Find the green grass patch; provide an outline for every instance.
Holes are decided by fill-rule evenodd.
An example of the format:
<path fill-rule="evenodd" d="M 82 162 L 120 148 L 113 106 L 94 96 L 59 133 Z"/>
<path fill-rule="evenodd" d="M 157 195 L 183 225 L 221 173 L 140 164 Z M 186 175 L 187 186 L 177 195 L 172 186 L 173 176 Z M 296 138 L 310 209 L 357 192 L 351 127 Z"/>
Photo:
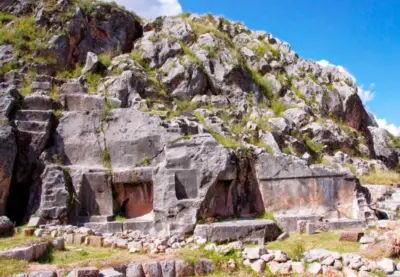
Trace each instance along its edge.
<path fill-rule="evenodd" d="M 309 138 L 306 138 L 305 142 L 308 148 L 314 152 L 315 153 L 320 153 L 323 149 L 324 145 L 320 143 L 315 142 Z"/>
<path fill-rule="evenodd" d="M 274 112 L 274 113 L 277 117 L 281 117 L 283 113 L 287 108 L 285 104 L 281 101 L 280 101 L 279 97 L 273 97 L 271 101 L 271 108 Z"/>
<path fill-rule="evenodd" d="M 245 66 L 251 75 L 253 81 L 260 89 L 264 96 L 268 99 L 272 99 L 273 97 L 273 86 L 270 81 L 264 78 L 258 71 L 254 69 L 247 63 L 245 63 Z"/>
<path fill-rule="evenodd" d="M 14 18 L 14 24 L 9 28 L 0 28 L 0 44 L 12 44 L 14 47 L 16 52 L 16 56 L 23 56 L 27 57 L 27 54 L 31 55 L 34 51 L 40 49 L 42 46 L 39 41 L 39 40 L 44 38 L 46 34 L 46 30 L 42 28 L 37 25 L 34 17 L 21 16 L 23 17 Z M 3 15 L 3 20 L 11 19 L 3 14 Z"/>
<path fill-rule="evenodd" d="M 105 67 L 109 67 L 111 64 L 112 59 L 112 55 L 111 52 L 106 52 L 104 53 L 103 53 L 98 56 L 100 63 L 102 63 Z"/>
<path fill-rule="evenodd" d="M 385 185 L 400 184 L 400 174 L 394 171 L 386 171 L 376 170 L 371 172 L 367 175 L 359 176 L 361 184 L 376 184 Z"/>
<path fill-rule="evenodd" d="M 359 252 L 360 248 L 360 244 L 357 242 L 353 242 L 339 241 L 339 234 L 335 232 L 324 232 L 311 235 L 301 234 L 295 233 L 291 233 L 289 238 L 283 241 L 276 241 L 267 243 L 267 248 L 273 250 L 281 250 L 287 252 L 290 257 L 296 256 L 300 252 L 295 250 L 301 247 L 302 252 L 313 249 L 320 248 L 325 249 L 331 251 L 342 253 L 355 252 Z"/>
<path fill-rule="evenodd" d="M 40 241 L 40 239 L 30 238 L 25 236 L 22 231 L 21 232 L 11 237 L 8 237 L 0 238 L 0 250 L 10 248 L 28 243 L 35 241 Z"/>
<path fill-rule="evenodd" d="M 29 264 L 28 262 L 14 259 L 2 258 L 0 258 L 0 276 L 12 276 L 17 274 L 26 272 L 27 267 L 28 269 Z"/>

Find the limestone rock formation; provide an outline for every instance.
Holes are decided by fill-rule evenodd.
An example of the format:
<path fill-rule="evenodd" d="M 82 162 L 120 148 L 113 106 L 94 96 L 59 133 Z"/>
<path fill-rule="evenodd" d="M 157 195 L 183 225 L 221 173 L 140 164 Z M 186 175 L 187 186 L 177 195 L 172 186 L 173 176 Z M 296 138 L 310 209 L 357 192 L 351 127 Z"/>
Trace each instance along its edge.
<path fill-rule="evenodd" d="M 334 67 L 323 67 L 313 61 L 302 59 L 284 42 L 266 32 L 250 30 L 242 24 L 211 15 L 183 15 L 145 20 L 113 4 L 90 2 L 85 6 L 71 0 L 64 0 L 50 6 L 48 1 L 2 1 L 0 10 L 10 14 L 0 24 L 0 34 L 7 33 L 7 39 L 0 47 L 0 214 L 8 214 L 13 221 L 21 223 L 36 215 L 45 223 L 70 223 L 89 226 L 105 233 L 133 229 L 167 233 L 184 233 L 193 231 L 197 222 L 217 218 L 249 218 L 272 211 L 287 230 L 295 229 L 295 219 L 329 220 L 332 226 L 342 219 L 349 224 L 362 224 L 376 218 L 368 203 L 368 194 L 348 168 L 361 176 L 375 170 L 394 170 L 399 167 L 399 151 L 396 139 L 378 127 L 361 103 L 353 78 Z M 125 216 L 125 222 L 114 221 L 115 216 Z"/>

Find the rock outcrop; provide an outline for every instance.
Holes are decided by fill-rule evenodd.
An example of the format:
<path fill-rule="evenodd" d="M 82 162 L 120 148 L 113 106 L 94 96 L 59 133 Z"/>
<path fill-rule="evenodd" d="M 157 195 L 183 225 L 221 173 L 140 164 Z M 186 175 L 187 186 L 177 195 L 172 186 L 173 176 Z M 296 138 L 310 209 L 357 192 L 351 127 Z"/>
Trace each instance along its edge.
<path fill-rule="evenodd" d="M 393 137 L 378 128 L 363 106 L 353 78 L 334 67 L 323 67 L 312 61 L 300 58 L 288 44 L 265 32 L 252 31 L 242 24 L 211 15 L 184 15 L 143 21 L 135 15 L 113 4 L 91 3 L 82 7 L 66 0 L 50 6 L 46 1 L 2 1 L 0 11 L 10 12 L 10 18 L 0 23 L 1 31 L 8 32 L 8 40 L 0 48 L 0 214 L 8 214 L 18 224 L 33 216 L 39 216 L 42 222 L 83 224 L 106 233 L 119 232 L 126 229 L 140 229 L 155 233 L 191 233 L 198 221 L 213 218 L 251 218 L 269 211 L 282 217 L 311 215 L 310 220 L 340 220 L 352 218 L 363 222 L 376 219 L 368 204 L 368 194 L 348 168 L 353 166 L 357 174 L 367 174 L 374 169 L 389 170 L 399 166 L 399 152 Z M 16 29 L 28 25 L 32 30 L 25 35 L 26 46 L 15 43 Z M 113 221 L 116 215 L 126 217 L 124 222 Z M 319 164 L 328 162 L 335 168 Z"/>

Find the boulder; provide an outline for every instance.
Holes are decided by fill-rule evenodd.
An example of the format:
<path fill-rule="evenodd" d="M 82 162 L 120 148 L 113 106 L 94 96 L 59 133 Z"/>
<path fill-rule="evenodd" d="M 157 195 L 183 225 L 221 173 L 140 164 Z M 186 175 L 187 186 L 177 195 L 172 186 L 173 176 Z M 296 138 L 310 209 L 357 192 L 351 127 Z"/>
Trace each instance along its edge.
<path fill-rule="evenodd" d="M 98 56 L 94 53 L 90 52 L 87 53 L 86 62 L 84 67 L 82 70 L 82 75 L 86 74 L 88 72 L 95 72 L 97 69 L 99 62 Z"/>
<path fill-rule="evenodd" d="M 14 225 L 8 217 L 4 216 L 0 216 L 0 236 L 8 235 L 12 235 L 14 229 Z"/>

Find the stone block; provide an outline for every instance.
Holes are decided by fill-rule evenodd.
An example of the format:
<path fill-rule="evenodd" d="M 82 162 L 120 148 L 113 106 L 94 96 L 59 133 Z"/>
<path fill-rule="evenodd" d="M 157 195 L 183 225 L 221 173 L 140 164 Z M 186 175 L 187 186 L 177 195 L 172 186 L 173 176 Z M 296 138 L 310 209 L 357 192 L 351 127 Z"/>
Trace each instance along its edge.
<path fill-rule="evenodd" d="M 123 223 L 121 222 L 103 222 L 99 223 L 85 223 L 84 226 L 89 228 L 95 231 L 95 232 L 106 233 L 111 233 L 122 232 L 123 230 Z"/>
<path fill-rule="evenodd" d="M 57 277 L 56 273 L 53 271 L 43 271 L 41 272 L 33 272 L 29 273 L 29 277 Z"/>
<path fill-rule="evenodd" d="M 358 242 L 364 235 L 364 233 L 358 230 L 347 230 L 339 233 L 339 240 L 341 241 L 345 241 Z"/>
<path fill-rule="evenodd" d="M 102 247 L 103 245 L 104 238 L 99 236 L 90 236 L 86 239 L 88 240 L 88 245 L 92 247 Z"/>
<path fill-rule="evenodd" d="M 121 277 L 125 276 L 121 273 L 112 268 L 107 268 L 109 269 L 104 269 L 100 271 L 99 276 L 102 277 Z"/>
<path fill-rule="evenodd" d="M 215 271 L 215 265 L 213 261 L 208 259 L 202 259 L 199 261 L 195 262 L 194 267 L 196 277 L 197 276 L 205 276 L 211 274 Z"/>
<path fill-rule="evenodd" d="M 98 277 L 99 273 L 99 271 L 97 268 L 91 267 L 88 267 L 84 268 L 79 268 L 75 269 L 68 274 L 67 277 Z"/>
<path fill-rule="evenodd" d="M 297 221 L 297 232 L 301 234 L 306 233 L 306 226 L 308 222 L 307 220 L 301 220 Z"/>
<path fill-rule="evenodd" d="M 176 277 L 187 277 L 194 276 L 195 274 L 193 265 L 183 260 L 176 260 L 175 263 Z"/>
<path fill-rule="evenodd" d="M 52 244 L 55 250 L 59 250 L 60 251 L 65 250 L 65 242 L 64 238 L 57 238 L 52 241 Z"/>
<path fill-rule="evenodd" d="M 264 245 L 265 241 L 274 241 L 279 235 L 280 231 L 276 223 L 271 220 L 240 220 L 242 221 L 230 222 L 225 222 L 201 225 L 197 225 L 193 235 L 205 238 L 210 242 L 223 243 L 240 240 L 246 242 L 259 243 L 260 245 Z"/>
<path fill-rule="evenodd" d="M 29 236 L 29 237 L 34 235 L 34 229 L 24 229 L 24 234 L 25 236 Z"/>
<path fill-rule="evenodd" d="M 257 260 L 251 263 L 251 269 L 257 273 L 261 273 L 265 271 L 265 267 L 266 267 L 265 261 L 261 260 Z"/>
<path fill-rule="evenodd" d="M 157 262 L 147 262 L 142 264 L 143 270 L 145 277 L 163 277 L 162 274 L 162 270 L 160 264 Z"/>
<path fill-rule="evenodd" d="M 255 260 L 260 259 L 261 256 L 267 253 L 267 251 L 264 246 L 261 246 L 257 247 L 253 247 L 245 248 L 243 252 L 243 257 L 244 259 Z"/>
<path fill-rule="evenodd" d="M 129 264 L 126 271 L 126 277 L 145 277 L 143 270 L 143 268 L 141 264 Z"/>
<path fill-rule="evenodd" d="M 313 223 L 308 222 L 306 225 L 306 234 L 312 235 L 313 234 L 316 232 L 316 225 Z"/>
<path fill-rule="evenodd" d="M 84 243 L 86 236 L 84 235 L 78 234 L 74 234 L 73 237 L 73 243 L 76 244 L 80 244 Z"/>
<path fill-rule="evenodd" d="M 167 260 L 165 261 L 160 261 L 160 264 L 162 272 L 162 276 L 165 277 L 174 277 L 176 276 L 175 265 L 175 261 L 173 260 Z"/>
<path fill-rule="evenodd" d="M 65 236 L 65 240 L 67 244 L 73 244 L 74 242 L 74 234 L 66 234 Z"/>
<path fill-rule="evenodd" d="M 29 219 L 29 223 L 28 221 L 27 227 L 39 227 L 39 226 L 41 222 L 41 218 L 39 217 L 32 217 Z"/>

